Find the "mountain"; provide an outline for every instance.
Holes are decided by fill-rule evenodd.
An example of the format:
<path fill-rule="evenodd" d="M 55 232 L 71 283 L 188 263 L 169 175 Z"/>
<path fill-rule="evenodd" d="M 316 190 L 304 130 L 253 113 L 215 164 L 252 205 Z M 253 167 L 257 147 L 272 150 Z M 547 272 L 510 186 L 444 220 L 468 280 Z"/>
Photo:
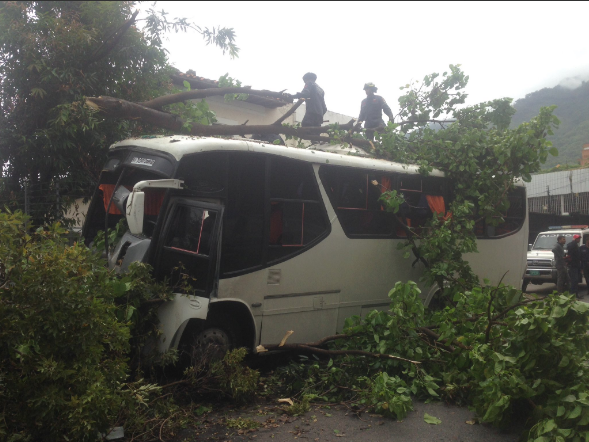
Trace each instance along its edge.
<path fill-rule="evenodd" d="M 559 164 L 576 164 L 581 157 L 582 147 L 589 142 L 589 81 L 573 82 L 566 78 L 559 85 L 552 88 L 545 88 L 526 95 L 525 97 L 516 101 L 514 105 L 516 112 L 512 120 L 512 128 L 529 120 L 538 114 L 540 108 L 545 106 L 556 105 L 555 115 L 560 119 L 561 123 L 554 135 L 548 138 L 559 151 L 559 157 L 549 157 L 543 168 L 549 168 Z M 572 88 L 566 86 L 577 85 L 581 83 L 578 87 Z"/>

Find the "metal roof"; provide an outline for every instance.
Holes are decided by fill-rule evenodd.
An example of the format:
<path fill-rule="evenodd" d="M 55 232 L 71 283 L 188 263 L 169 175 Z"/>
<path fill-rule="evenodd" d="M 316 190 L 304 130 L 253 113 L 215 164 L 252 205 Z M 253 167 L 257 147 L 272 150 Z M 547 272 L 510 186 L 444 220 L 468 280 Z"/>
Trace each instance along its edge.
<path fill-rule="evenodd" d="M 559 195 L 575 193 L 589 192 L 589 169 L 583 168 L 558 172 L 554 172 L 543 174 L 533 175 L 531 182 L 525 184 L 528 198 L 547 196 L 549 191 L 550 195 Z"/>

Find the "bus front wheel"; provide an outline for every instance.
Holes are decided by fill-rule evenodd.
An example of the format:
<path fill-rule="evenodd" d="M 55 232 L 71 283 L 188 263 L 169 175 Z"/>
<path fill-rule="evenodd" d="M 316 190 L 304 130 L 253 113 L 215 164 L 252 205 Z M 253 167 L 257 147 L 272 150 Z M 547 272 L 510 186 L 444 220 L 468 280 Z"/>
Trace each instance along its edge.
<path fill-rule="evenodd" d="M 227 351 L 231 350 L 234 346 L 234 340 L 230 331 L 225 327 L 217 325 L 213 325 L 209 326 L 205 326 L 196 336 L 194 342 L 195 351 L 202 357 L 213 360 L 218 360 L 223 358 Z"/>

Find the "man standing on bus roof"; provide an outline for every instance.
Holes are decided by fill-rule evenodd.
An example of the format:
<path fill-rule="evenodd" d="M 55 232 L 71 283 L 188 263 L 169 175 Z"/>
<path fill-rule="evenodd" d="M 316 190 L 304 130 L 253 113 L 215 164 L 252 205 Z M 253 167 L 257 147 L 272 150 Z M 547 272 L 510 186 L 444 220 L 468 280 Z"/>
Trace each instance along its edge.
<path fill-rule="evenodd" d="M 552 250 L 554 255 L 555 265 L 557 272 L 557 289 L 558 293 L 564 293 L 570 286 L 570 280 L 566 266 L 565 257 L 565 252 L 564 245 L 566 242 L 566 237 L 560 234 L 557 238 L 557 242 L 555 246 Z"/>
<path fill-rule="evenodd" d="M 393 113 L 383 97 L 376 95 L 377 89 L 374 83 L 369 82 L 364 85 L 364 90 L 367 97 L 362 101 L 360 114 L 358 118 L 357 127 L 363 122 L 365 122 L 364 127 L 366 130 L 368 138 L 372 139 L 374 132 L 384 128 L 385 124 L 382 115 L 383 111 L 392 123 L 394 119 Z"/>
<path fill-rule="evenodd" d="M 570 260 L 568 265 L 569 267 L 570 289 L 570 293 L 575 294 L 578 299 L 582 298 L 578 295 L 578 285 L 580 281 L 581 277 L 581 260 L 579 246 L 581 235 L 575 234 L 572 241 L 567 244 L 567 254 Z"/>
<path fill-rule="evenodd" d="M 303 98 L 305 99 L 306 111 L 303 119 L 301 123 L 301 127 L 317 127 L 322 125 L 323 121 L 323 117 L 327 110 L 324 98 L 324 90 L 316 84 L 317 75 L 311 72 L 307 72 L 303 77 L 305 85 L 301 92 L 293 95 L 285 94 L 293 98 L 299 99 Z"/>

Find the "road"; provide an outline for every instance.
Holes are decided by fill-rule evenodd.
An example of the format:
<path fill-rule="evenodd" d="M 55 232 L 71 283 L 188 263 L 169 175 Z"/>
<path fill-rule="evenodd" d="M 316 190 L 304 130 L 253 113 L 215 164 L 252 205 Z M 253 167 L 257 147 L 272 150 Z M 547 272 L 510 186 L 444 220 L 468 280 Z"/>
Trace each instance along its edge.
<path fill-rule="evenodd" d="M 512 428 L 505 432 L 488 425 L 476 423 L 475 414 L 465 407 L 449 406 L 442 403 L 425 403 L 414 400 L 414 410 L 401 422 L 366 413 L 359 417 L 344 407 L 314 407 L 304 415 L 299 417 L 289 417 L 279 413 L 278 404 L 251 406 L 238 410 L 233 409 L 226 412 L 215 412 L 207 416 L 198 432 L 186 432 L 177 440 L 196 441 L 229 441 L 233 442 L 256 441 L 272 441 L 281 442 L 297 440 L 319 441 L 406 442 L 518 442 L 521 428 Z M 256 421 L 261 425 L 258 429 L 250 431 L 227 427 L 238 418 Z M 424 413 L 437 417 L 442 422 L 436 425 L 424 422 Z"/>
<path fill-rule="evenodd" d="M 526 293 L 535 293 L 541 295 L 548 295 L 552 293 L 556 288 L 556 284 L 546 283 L 541 285 L 537 285 L 529 284 L 527 288 Z M 586 284 L 579 284 L 579 294 L 583 296 L 582 301 L 588 303 L 589 303 L 588 289 Z"/>

